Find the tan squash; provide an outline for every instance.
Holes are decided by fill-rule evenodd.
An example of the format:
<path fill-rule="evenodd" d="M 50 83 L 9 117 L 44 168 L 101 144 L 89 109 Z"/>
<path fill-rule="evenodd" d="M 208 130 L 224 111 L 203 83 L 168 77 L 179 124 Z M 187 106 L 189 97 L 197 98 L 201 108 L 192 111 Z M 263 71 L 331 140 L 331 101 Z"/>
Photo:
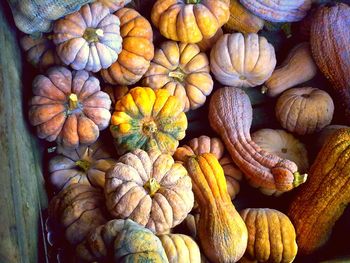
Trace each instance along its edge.
<path fill-rule="evenodd" d="M 210 50 L 217 41 L 223 34 L 223 30 L 220 28 L 219 28 L 216 33 L 215 35 L 210 38 L 204 38 L 199 42 L 197 44 L 202 52 L 206 52 Z"/>

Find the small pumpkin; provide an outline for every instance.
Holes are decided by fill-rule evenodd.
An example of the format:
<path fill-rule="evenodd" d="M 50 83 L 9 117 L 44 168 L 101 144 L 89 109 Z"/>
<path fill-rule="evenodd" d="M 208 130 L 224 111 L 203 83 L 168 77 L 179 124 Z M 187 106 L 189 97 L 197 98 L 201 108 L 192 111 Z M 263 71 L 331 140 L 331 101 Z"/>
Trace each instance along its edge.
<path fill-rule="evenodd" d="M 225 34 L 218 40 L 211 50 L 210 57 L 210 68 L 215 77 L 221 84 L 230 86 L 247 88 L 248 87 L 254 87 L 262 84 L 271 76 L 276 64 L 276 59 L 274 47 L 263 37 L 253 33 L 246 35 L 239 33 L 235 33 L 233 34 Z"/>
<path fill-rule="evenodd" d="M 223 34 L 223 31 L 220 27 L 215 34 L 215 35 L 209 38 L 204 38 L 199 42 L 197 44 L 200 49 L 202 52 L 206 52 L 210 50 L 212 47 Z"/>
<path fill-rule="evenodd" d="M 138 149 L 120 157 L 115 166 L 106 173 L 106 182 L 105 186 L 106 204 L 108 209 L 112 216 L 123 219 L 129 218 L 159 234 L 166 232 L 183 221 L 192 208 L 194 201 L 191 180 L 182 164 L 175 163 L 171 155 L 166 154 L 162 154 L 157 150 L 153 150 L 148 153 L 142 150 Z"/>
<path fill-rule="evenodd" d="M 278 99 L 275 108 L 277 118 L 282 127 L 288 130 L 288 131 L 296 133 L 300 135 L 309 134 L 316 132 L 329 125 L 333 117 L 334 109 L 334 104 L 332 99 L 327 92 L 316 88 L 308 87 L 303 87 L 301 88 L 295 88 L 285 91 Z"/>
<path fill-rule="evenodd" d="M 119 28 L 120 22 L 117 16 L 110 14 L 108 8 L 97 2 L 92 4 L 84 5 L 79 11 L 69 15 L 55 22 L 54 27 L 53 41 L 57 47 L 56 52 L 64 64 L 69 65 L 76 70 L 85 70 L 95 72 L 99 71 L 103 68 L 107 68 L 118 59 L 118 55 L 121 51 L 122 41 Z"/>
<path fill-rule="evenodd" d="M 349 128 L 349 126 L 339 125 L 329 125 L 325 127 L 317 134 L 315 143 L 313 145 L 317 153 L 321 150 L 322 147 L 333 134 L 340 129 L 345 128 Z"/>
<path fill-rule="evenodd" d="M 103 189 L 105 182 L 105 172 L 116 163 L 116 160 L 112 158 L 113 152 L 99 141 L 96 141 L 93 145 L 87 146 L 81 146 L 75 150 L 60 149 L 59 154 L 52 158 L 49 163 L 49 172 L 50 174 L 49 179 L 55 190 L 60 191 L 72 184 L 76 183 L 89 185 Z"/>
<path fill-rule="evenodd" d="M 276 97 L 284 91 L 290 88 L 298 85 L 310 80 L 316 76 L 317 72 L 317 67 L 312 57 L 310 46 L 309 42 L 303 42 L 293 48 L 288 55 L 286 59 L 279 67 L 275 69 L 270 78 L 266 81 L 262 90 L 263 93 L 267 92 L 268 95 L 272 97 Z"/>
<path fill-rule="evenodd" d="M 161 89 L 155 91 L 147 87 L 137 87 L 130 90 L 128 94 L 124 96 L 116 103 L 115 110 L 112 117 L 110 129 L 117 145 L 117 151 L 120 155 L 138 148 L 148 150 L 155 147 L 164 153 L 174 153 L 178 145 L 178 140 L 184 139 L 187 126 L 187 119 L 183 109 L 183 104 L 177 97 L 171 96 L 167 90 Z"/>
<path fill-rule="evenodd" d="M 99 131 L 108 127 L 111 116 L 110 110 L 111 101 L 108 95 L 100 90 L 99 82 L 97 78 L 90 76 L 88 72 L 84 71 L 71 71 L 63 67 L 54 67 L 49 69 L 45 75 L 38 75 L 33 82 L 33 89 L 34 97 L 30 100 L 29 119 L 31 124 L 37 128 L 37 134 L 39 138 L 49 141 L 53 141 L 57 140 L 63 147 L 72 148 L 77 148 L 81 145 L 89 145 L 95 142 L 99 136 Z"/>
<path fill-rule="evenodd" d="M 153 23 L 164 37 L 175 41 L 179 41 L 185 43 L 198 43 L 204 38 L 209 38 L 213 36 L 222 25 L 226 23 L 229 17 L 228 1 L 204 0 L 157 0 L 154 5 L 151 12 L 151 19 Z"/>
<path fill-rule="evenodd" d="M 138 262 L 145 262 L 168 263 L 167 256 L 158 237 L 149 230 L 131 220 L 127 219 L 127 220 L 116 219 L 107 222 L 107 223 L 92 230 L 82 243 L 77 246 L 77 255 L 82 259 L 89 262 L 113 262 L 117 263 Z"/>
<path fill-rule="evenodd" d="M 319 153 L 310 170 L 308 182 L 303 186 L 292 201 L 289 209 L 288 214 L 296 230 L 298 247 L 301 254 L 310 254 L 323 246 L 329 238 L 333 227 L 344 211 L 350 201 L 350 128 L 337 130 L 324 145 Z M 345 239 L 346 233 L 343 234 Z"/>
<path fill-rule="evenodd" d="M 131 0 L 97 0 L 97 2 L 99 2 L 109 9 L 110 13 L 112 13 L 120 9 L 131 2 Z"/>
<path fill-rule="evenodd" d="M 156 51 L 155 56 L 147 72 L 144 74 L 143 85 L 148 86 L 154 89 L 167 89 L 170 93 L 178 98 L 185 103 L 185 111 L 196 109 L 204 104 L 208 95 L 212 92 L 213 86 L 213 81 L 210 74 L 209 61 L 206 54 L 201 52 L 199 47 L 195 44 L 189 44 L 179 43 L 172 41 L 166 41 L 161 44 L 160 48 Z"/>
<path fill-rule="evenodd" d="M 294 1 L 286 0 L 240 0 L 241 4 L 253 13 L 258 16 L 265 20 L 273 22 L 294 22 L 302 20 L 307 14 L 307 13 L 311 7 L 312 0 L 292 0 Z"/>
<path fill-rule="evenodd" d="M 189 263 L 201 263 L 201 255 L 200 250 L 196 242 L 190 237 L 183 234 L 165 234 L 158 236 L 161 241 L 166 254 L 169 261 L 169 263 L 180 263 L 184 262 Z"/>
<path fill-rule="evenodd" d="M 241 211 L 240 214 L 247 225 L 248 233 L 248 244 L 245 256 L 246 257 L 251 260 L 255 260 L 258 262 L 266 262 L 277 263 L 284 262 L 288 263 L 293 261 L 297 253 L 298 247 L 296 241 L 296 235 L 294 227 L 289 218 L 278 210 L 266 208 L 248 208 Z"/>
<path fill-rule="evenodd" d="M 153 32 L 150 24 L 147 19 L 142 16 L 136 11 L 133 9 L 127 8 L 123 8 L 114 13 L 120 20 L 120 34 L 123 39 L 122 46 L 122 50 L 118 57 L 118 60 L 109 67 L 101 71 L 101 75 L 105 81 L 111 84 L 130 85 L 135 83 L 140 80 L 147 70 L 150 65 L 150 61 L 154 58 Z"/>

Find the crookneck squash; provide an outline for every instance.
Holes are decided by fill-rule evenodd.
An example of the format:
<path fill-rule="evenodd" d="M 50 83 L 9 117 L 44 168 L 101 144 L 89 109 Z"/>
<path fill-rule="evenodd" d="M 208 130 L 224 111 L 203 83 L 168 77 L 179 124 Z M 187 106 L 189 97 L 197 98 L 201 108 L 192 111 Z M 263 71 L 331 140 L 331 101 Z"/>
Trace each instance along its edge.
<path fill-rule="evenodd" d="M 152 148 L 158 149 L 164 153 L 174 153 L 178 145 L 178 140 L 184 139 L 187 126 L 187 119 L 183 109 L 184 105 L 177 97 L 173 96 L 165 89 L 156 90 L 146 87 L 137 87 L 130 90 L 128 94 L 124 96 L 116 103 L 115 110 L 112 117 L 110 129 L 115 140 L 117 150 L 120 155 L 138 148 L 148 150 Z"/>
<path fill-rule="evenodd" d="M 299 173 L 297 165 L 292 161 L 280 158 L 276 155 L 267 152 L 261 149 L 257 144 L 252 141 L 250 133 L 250 129 L 252 121 L 252 107 L 248 96 L 243 90 L 232 87 L 227 87 L 217 90 L 212 96 L 209 107 L 209 119 L 211 127 L 221 136 L 225 145 L 233 160 L 243 173 L 251 185 L 260 189 L 264 193 L 269 195 L 274 194 L 279 194 L 290 190 L 306 181 L 306 176 Z"/>
<path fill-rule="evenodd" d="M 201 155 L 188 157 L 186 161 L 186 167 L 192 180 L 193 189 L 195 196 L 195 200 L 199 203 L 200 214 L 197 228 L 198 238 L 204 254 L 213 262 L 219 262 L 226 263 L 238 261 L 243 255 L 246 249 L 248 237 L 247 229 L 242 219 L 232 203 L 228 193 L 224 174 L 223 170 L 218 161 L 212 153 L 206 153 Z"/>
<path fill-rule="evenodd" d="M 344 211 L 350 201 L 350 128 L 338 130 L 326 143 L 322 148 L 312 166 L 309 175 L 308 181 L 300 190 L 295 197 L 290 206 L 288 214 L 296 230 L 299 251 L 303 254 L 310 254 L 323 246 L 329 238 L 333 227 Z M 347 233 L 343 233 L 345 238 L 347 238 Z"/>

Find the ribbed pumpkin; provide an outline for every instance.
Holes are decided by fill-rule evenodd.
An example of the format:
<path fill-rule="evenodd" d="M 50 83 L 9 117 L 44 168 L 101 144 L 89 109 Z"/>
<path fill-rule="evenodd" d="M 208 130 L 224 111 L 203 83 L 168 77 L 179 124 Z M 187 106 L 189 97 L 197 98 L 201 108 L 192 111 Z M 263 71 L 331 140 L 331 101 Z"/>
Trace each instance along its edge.
<path fill-rule="evenodd" d="M 191 178 L 196 201 L 199 203 L 200 213 L 197 229 L 199 241 L 204 254 L 213 262 L 221 262 L 225 263 L 238 261 L 243 255 L 246 249 L 248 236 L 246 227 L 242 219 L 232 203 L 229 195 L 227 192 L 227 188 L 223 170 L 218 161 L 212 153 L 206 153 L 195 157 L 188 157 L 186 161 L 186 167 Z"/>
<path fill-rule="evenodd" d="M 174 153 L 178 145 L 178 140 L 184 139 L 187 126 L 187 119 L 183 109 L 183 104 L 176 96 L 171 96 L 167 90 L 163 89 L 154 91 L 150 88 L 137 87 L 130 90 L 128 94 L 124 96 L 116 103 L 115 110 L 112 117 L 110 129 L 117 145 L 117 150 L 120 155 L 138 148 L 148 150 L 155 147 L 164 153 Z"/>
<path fill-rule="evenodd" d="M 226 23 L 229 17 L 228 1 L 206 0 L 157 0 L 152 8 L 151 17 L 153 23 L 159 30 L 162 35 L 167 38 L 175 41 L 179 41 L 185 43 L 198 43 L 204 38 L 209 38 L 213 36 L 222 25 Z"/>
<path fill-rule="evenodd" d="M 225 34 L 218 40 L 211 50 L 210 57 L 210 68 L 215 77 L 221 84 L 230 86 L 247 88 L 248 87 L 254 87 L 262 84 L 270 77 L 276 65 L 276 60 L 274 47 L 263 37 L 253 33 L 246 35 L 239 33 L 235 33 L 233 34 Z"/>
<path fill-rule="evenodd" d="M 170 93 L 178 98 L 185 103 L 185 111 L 198 108 L 204 104 L 208 95 L 212 92 L 213 86 L 213 81 L 210 74 L 209 61 L 206 54 L 201 52 L 199 48 L 196 44 L 190 44 L 178 43 L 174 41 L 166 41 L 161 44 L 160 48 L 156 51 L 155 56 L 148 70 L 144 75 L 143 84 L 154 89 L 167 89 Z"/>
<path fill-rule="evenodd" d="M 110 12 L 112 13 L 118 10 L 131 2 L 131 0 L 98 0 L 95 2 L 99 2 L 109 9 Z"/>
<path fill-rule="evenodd" d="M 133 9 L 127 8 L 123 8 L 114 13 L 120 20 L 120 34 L 123 39 L 122 46 L 122 50 L 118 57 L 118 60 L 107 69 L 101 71 L 102 76 L 105 81 L 111 84 L 130 85 L 135 83 L 140 80 L 149 67 L 150 63 L 154 56 L 153 33 L 151 26 L 147 19 L 146 19 Z"/>
<path fill-rule="evenodd" d="M 310 254 L 323 246 L 329 238 L 333 227 L 344 211 L 347 206 L 350 202 L 350 129 L 340 129 L 328 140 L 319 153 L 310 170 L 308 182 L 302 187 L 295 197 L 290 206 L 288 214 L 296 230 L 298 247 L 301 254 Z M 343 233 L 345 239 L 348 233 Z"/>
<path fill-rule="evenodd" d="M 99 71 L 103 68 L 107 68 L 118 59 L 118 55 L 121 51 L 122 41 L 119 28 L 120 22 L 117 16 L 110 14 L 108 8 L 103 6 L 101 3 L 96 3 L 85 5 L 79 11 L 69 15 L 55 22 L 54 29 L 53 40 L 57 47 L 57 53 L 64 64 L 69 65 L 76 70 L 85 70 L 95 72 Z"/>
<path fill-rule="evenodd" d="M 166 154 L 162 154 L 157 150 L 153 150 L 148 153 L 142 150 L 138 149 L 120 157 L 116 165 L 106 173 L 106 178 L 105 191 L 107 208 L 114 217 L 124 219 L 129 218 L 159 234 L 165 233 L 170 229 L 182 222 L 191 210 L 194 202 L 191 180 L 182 164 L 175 163 L 171 155 Z"/>
<path fill-rule="evenodd" d="M 160 241 L 158 237 L 149 230 L 136 223 L 131 220 L 112 220 L 103 225 L 99 226 L 90 233 L 81 244 L 78 245 L 76 250 L 79 257 L 84 260 L 90 262 L 112 262 L 114 263 L 141 262 L 168 263 L 167 257 Z"/>
<path fill-rule="evenodd" d="M 89 145 L 95 142 L 99 136 L 99 131 L 108 127 L 111 116 L 110 110 L 111 101 L 108 95 L 101 91 L 98 79 L 90 75 L 85 71 L 71 71 L 63 67 L 54 67 L 49 69 L 45 75 L 38 75 L 33 82 L 33 89 L 34 97 L 30 100 L 29 120 L 32 125 L 36 126 L 38 137 L 50 141 L 57 141 L 65 147 L 70 148 L 76 148 L 82 145 Z"/>
<path fill-rule="evenodd" d="M 298 247 L 296 241 L 296 235 L 295 230 L 291 222 L 287 216 L 275 209 L 261 208 L 248 208 L 241 211 L 240 214 L 247 225 L 248 233 L 248 246 L 245 255 L 248 259 L 258 261 L 256 262 L 288 263 L 293 261 L 297 253 Z"/>

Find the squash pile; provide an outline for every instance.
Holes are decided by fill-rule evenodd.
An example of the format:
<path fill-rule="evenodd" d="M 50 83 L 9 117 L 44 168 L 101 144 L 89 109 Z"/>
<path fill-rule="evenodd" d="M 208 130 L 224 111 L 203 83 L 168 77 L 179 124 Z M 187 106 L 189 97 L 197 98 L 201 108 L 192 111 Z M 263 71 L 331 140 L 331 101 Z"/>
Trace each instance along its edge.
<path fill-rule="evenodd" d="M 47 183 L 50 197 L 49 217 L 59 238 L 54 245 L 73 253 L 79 262 L 229 263 L 234 262 L 292 262 L 295 258 L 313 263 L 329 239 L 332 229 L 350 201 L 350 127 L 328 125 L 350 124 L 350 8 L 346 3 L 312 4 L 311 0 L 284 1 L 270 0 L 176 0 L 138 1 L 100 0 L 81 6 L 79 10 L 56 20 L 50 33 L 23 36 L 20 42 L 28 61 L 36 68 L 37 74 L 32 83 L 32 97 L 29 102 L 28 119 L 42 142 L 47 144 L 51 153 L 47 165 Z M 295 43 L 293 27 L 291 40 L 289 32 L 284 38 L 287 44 L 282 50 L 268 33 L 290 29 L 290 22 L 302 21 L 308 14 L 312 14 L 308 38 Z M 262 208 L 243 201 L 247 196 Z M 317 78 L 325 85 L 318 85 Z"/>

